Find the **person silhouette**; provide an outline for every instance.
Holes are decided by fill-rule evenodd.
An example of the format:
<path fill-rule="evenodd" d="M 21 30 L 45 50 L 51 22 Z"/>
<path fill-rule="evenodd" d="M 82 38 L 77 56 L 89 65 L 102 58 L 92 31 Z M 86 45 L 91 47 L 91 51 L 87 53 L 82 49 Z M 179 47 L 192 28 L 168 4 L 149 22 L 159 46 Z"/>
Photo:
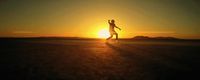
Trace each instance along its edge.
<path fill-rule="evenodd" d="M 108 40 L 112 38 L 114 34 L 116 36 L 116 40 L 118 40 L 118 34 L 115 30 L 114 28 L 118 28 L 120 30 L 122 29 L 118 27 L 115 25 L 115 20 L 110 20 L 112 21 L 108 20 L 109 26 L 110 37 L 109 37 L 105 40 Z"/>

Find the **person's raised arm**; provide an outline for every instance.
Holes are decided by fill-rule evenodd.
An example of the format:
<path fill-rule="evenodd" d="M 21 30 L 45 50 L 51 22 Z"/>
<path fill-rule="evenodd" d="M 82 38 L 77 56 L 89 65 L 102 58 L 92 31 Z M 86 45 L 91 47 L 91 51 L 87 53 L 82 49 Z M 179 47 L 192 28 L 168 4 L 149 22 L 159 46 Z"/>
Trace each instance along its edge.
<path fill-rule="evenodd" d="M 111 23 L 109 19 L 108 21 L 109 25 Z"/>

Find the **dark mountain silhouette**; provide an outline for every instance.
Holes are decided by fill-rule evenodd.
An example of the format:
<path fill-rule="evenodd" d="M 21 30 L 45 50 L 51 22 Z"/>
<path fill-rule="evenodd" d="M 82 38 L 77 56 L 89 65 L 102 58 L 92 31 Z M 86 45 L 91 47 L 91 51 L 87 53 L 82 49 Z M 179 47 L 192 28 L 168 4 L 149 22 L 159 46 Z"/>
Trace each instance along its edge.
<path fill-rule="evenodd" d="M 181 39 L 173 37 L 155 37 L 141 36 L 136 36 L 131 39 L 136 40 L 181 40 Z"/>

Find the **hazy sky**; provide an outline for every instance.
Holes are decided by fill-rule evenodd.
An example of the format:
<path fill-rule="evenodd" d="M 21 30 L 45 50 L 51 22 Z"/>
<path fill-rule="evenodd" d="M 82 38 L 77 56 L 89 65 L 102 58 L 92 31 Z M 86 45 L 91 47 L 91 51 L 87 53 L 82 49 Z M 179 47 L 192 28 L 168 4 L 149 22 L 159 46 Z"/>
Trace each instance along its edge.
<path fill-rule="evenodd" d="M 115 19 L 118 26 L 122 28 L 122 31 L 118 31 L 121 38 L 122 37 L 132 37 L 137 35 L 154 36 L 171 36 L 181 38 L 200 38 L 200 0 L 0 0 L 0 37 L 11 36 L 17 37 L 32 36 L 60 36 L 83 37 L 98 37 L 97 35 L 99 30 L 108 28 L 107 19 Z"/>

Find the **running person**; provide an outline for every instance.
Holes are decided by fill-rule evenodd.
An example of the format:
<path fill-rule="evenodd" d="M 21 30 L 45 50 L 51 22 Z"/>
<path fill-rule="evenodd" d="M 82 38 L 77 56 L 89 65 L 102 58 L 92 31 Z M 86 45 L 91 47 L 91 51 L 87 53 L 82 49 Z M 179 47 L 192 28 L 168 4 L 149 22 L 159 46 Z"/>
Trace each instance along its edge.
<path fill-rule="evenodd" d="M 108 40 L 112 38 L 114 34 L 116 36 L 116 40 L 118 40 L 118 34 L 115 30 L 114 28 L 118 28 L 120 30 L 122 29 L 120 28 L 115 25 L 115 21 L 113 20 L 109 21 L 111 20 L 108 20 L 109 26 L 110 37 L 109 37 L 105 40 Z"/>

